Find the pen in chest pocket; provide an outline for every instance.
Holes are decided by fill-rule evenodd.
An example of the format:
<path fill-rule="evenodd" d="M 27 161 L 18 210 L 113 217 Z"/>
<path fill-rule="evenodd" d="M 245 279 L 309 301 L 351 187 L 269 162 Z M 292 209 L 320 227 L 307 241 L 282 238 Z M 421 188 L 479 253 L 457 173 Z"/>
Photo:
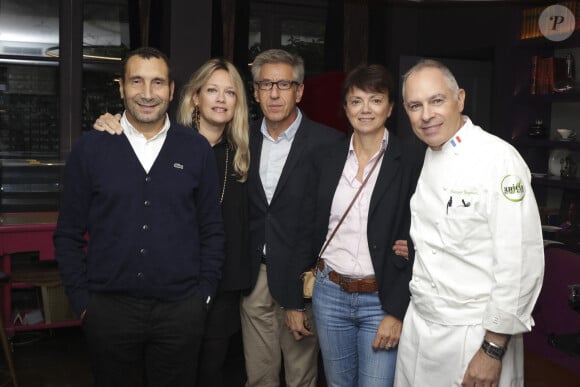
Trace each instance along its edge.
<path fill-rule="evenodd" d="M 448 216 L 449 212 L 449 208 L 452 207 L 453 203 L 453 198 L 451 195 L 446 206 L 446 213 Z M 467 202 L 463 199 L 461 199 L 461 203 L 463 206 L 464 207 L 470 207 L 471 203 L 472 202 L 467 201 Z"/>

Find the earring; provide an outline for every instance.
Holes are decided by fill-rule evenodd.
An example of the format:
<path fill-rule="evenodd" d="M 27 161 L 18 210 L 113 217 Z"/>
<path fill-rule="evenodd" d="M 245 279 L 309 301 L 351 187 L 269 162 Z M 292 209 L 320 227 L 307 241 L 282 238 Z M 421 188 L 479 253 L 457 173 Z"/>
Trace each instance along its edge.
<path fill-rule="evenodd" d="M 192 123 L 194 127 L 198 130 L 199 130 L 200 124 L 200 113 L 199 106 L 196 104 L 192 113 Z"/>

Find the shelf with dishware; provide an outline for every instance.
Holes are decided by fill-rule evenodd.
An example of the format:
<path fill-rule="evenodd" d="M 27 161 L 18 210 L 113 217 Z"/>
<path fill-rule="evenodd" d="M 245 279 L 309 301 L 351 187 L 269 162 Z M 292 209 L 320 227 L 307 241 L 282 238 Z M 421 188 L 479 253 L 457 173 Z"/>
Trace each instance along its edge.
<path fill-rule="evenodd" d="M 545 173 L 538 173 L 532 172 L 532 186 L 540 186 L 538 185 L 549 187 L 566 189 L 571 190 L 580 190 L 580 179 L 564 179 L 558 176 L 550 176 Z"/>
<path fill-rule="evenodd" d="M 575 141 L 575 139 L 563 140 L 555 140 L 525 137 L 513 139 L 512 143 L 520 153 L 526 162 L 531 171 L 534 185 L 576 190 L 580 189 L 580 178 L 578 175 L 578 166 L 580 166 L 580 142 Z"/>
<path fill-rule="evenodd" d="M 512 139 L 512 143 L 516 148 L 521 147 L 527 147 L 550 148 L 562 148 L 569 149 L 575 151 L 580 151 L 580 141 L 577 141 L 575 137 L 568 140 L 560 140 L 552 139 L 536 138 L 525 136 Z"/>
<path fill-rule="evenodd" d="M 506 120 L 510 133 L 506 135 L 525 160 L 532 174 L 532 187 L 540 208 L 554 210 L 562 214 L 566 203 L 574 198 L 580 198 L 580 113 L 580 82 L 578 78 L 580 54 L 580 30 L 573 28 L 565 39 L 557 40 L 541 31 L 540 18 L 547 6 L 524 7 L 519 17 L 521 29 L 519 36 L 512 41 L 512 83 L 508 88 L 510 95 L 507 101 L 509 108 L 509 116 Z M 565 4 L 577 17 L 580 9 L 574 1 Z"/>

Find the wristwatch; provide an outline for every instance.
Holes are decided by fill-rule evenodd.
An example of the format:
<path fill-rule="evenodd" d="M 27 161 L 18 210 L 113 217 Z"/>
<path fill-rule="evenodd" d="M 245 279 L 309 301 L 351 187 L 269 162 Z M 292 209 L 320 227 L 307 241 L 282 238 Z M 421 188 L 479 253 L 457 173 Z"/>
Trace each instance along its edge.
<path fill-rule="evenodd" d="M 484 353 L 493 358 L 499 360 L 501 360 L 504 355 L 506 351 L 506 348 L 498 345 L 492 342 L 490 342 L 484 339 L 481 347 L 484 352 Z"/>

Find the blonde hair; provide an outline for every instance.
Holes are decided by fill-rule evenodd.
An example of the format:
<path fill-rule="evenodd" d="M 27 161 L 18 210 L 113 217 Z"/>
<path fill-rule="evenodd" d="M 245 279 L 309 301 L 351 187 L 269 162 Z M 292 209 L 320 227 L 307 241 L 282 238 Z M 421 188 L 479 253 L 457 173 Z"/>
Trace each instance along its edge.
<path fill-rule="evenodd" d="M 248 106 L 244 84 L 240 75 L 233 64 L 221 58 L 215 58 L 208 61 L 201 66 L 190 78 L 186 85 L 183 87 L 177 114 L 177 123 L 197 129 L 193 121 L 192 114 L 194 110 L 194 106 L 192 102 L 192 96 L 199 93 L 202 87 L 216 70 L 224 70 L 229 74 L 236 93 L 237 100 L 233 117 L 231 121 L 226 124 L 224 131 L 224 137 L 235 152 L 233 163 L 234 172 L 240 177 L 238 181 L 245 182 L 247 178 L 250 160 L 249 145 L 249 135 Z"/>

